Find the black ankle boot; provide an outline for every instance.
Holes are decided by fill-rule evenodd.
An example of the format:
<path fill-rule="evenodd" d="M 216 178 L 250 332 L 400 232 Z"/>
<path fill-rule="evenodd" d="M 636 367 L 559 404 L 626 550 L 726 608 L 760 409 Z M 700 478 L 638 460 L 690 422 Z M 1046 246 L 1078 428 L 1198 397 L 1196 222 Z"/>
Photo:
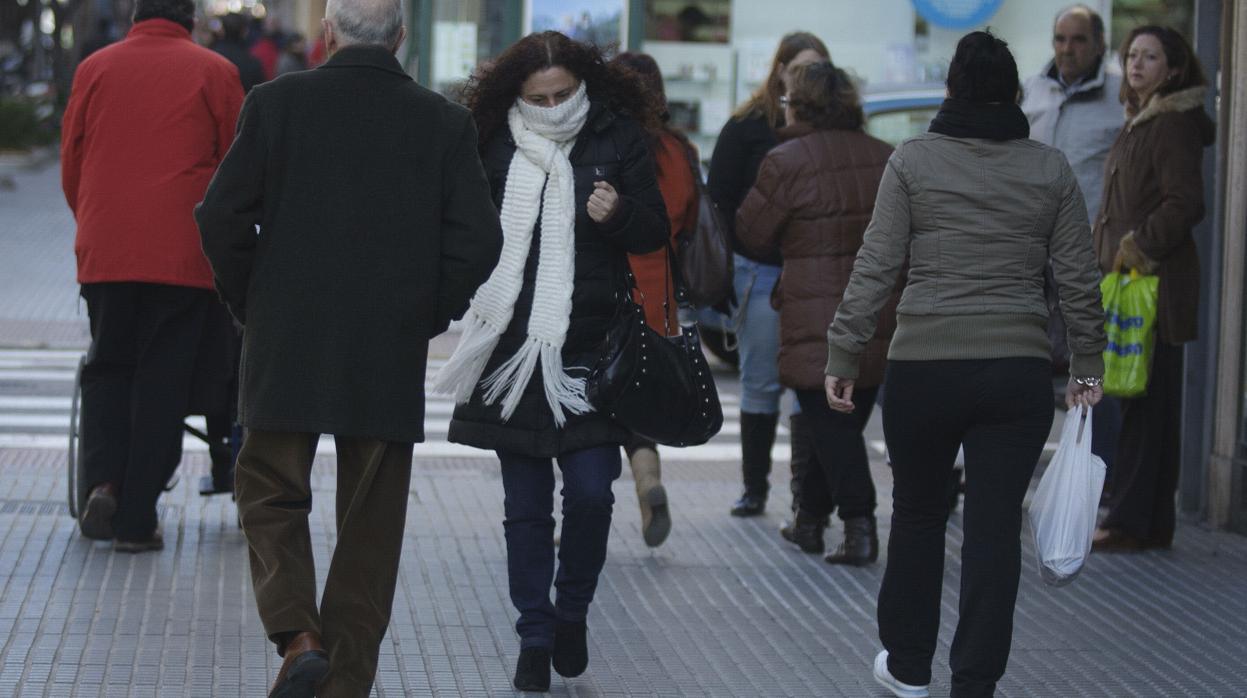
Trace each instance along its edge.
<path fill-rule="evenodd" d="M 826 517 L 813 516 L 798 510 L 794 520 L 790 522 L 785 522 L 780 531 L 781 536 L 786 540 L 797 545 L 803 552 L 811 554 L 821 554 L 825 550 L 824 533 L 827 526 Z"/>
<path fill-rule="evenodd" d="M 835 551 L 824 557 L 825 561 L 830 564 L 840 564 L 861 566 L 875 562 L 878 556 L 878 542 L 876 522 L 873 516 L 848 519 L 844 521 L 844 541 Z"/>
<path fill-rule="evenodd" d="M 587 625 L 585 621 L 575 622 L 558 621 L 556 625 L 552 657 L 552 663 L 556 672 L 565 677 L 575 677 L 580 675 L 586 670 L 588 662 L 587 637 Z"/>
<path fill-rule="evenodd" d="M 549 691 L 551 678 L 550 670 L 551 666 L 551 651 L 543 647 L 529 647 L 521 649 L 513 682 L 516 689 L 523 691 L 545 692 Z"/>
<path fill-rule="evenodd" d="M 733 505 L 731 512 L 733 516 L 756 516 L 764 513 L 769 487 L 768 479 L 771 469 L 771 450 L 774 444 L 779 415 L 742 412 L 740 414 L 741 432 L 742 470 L 745 492 Z"/>

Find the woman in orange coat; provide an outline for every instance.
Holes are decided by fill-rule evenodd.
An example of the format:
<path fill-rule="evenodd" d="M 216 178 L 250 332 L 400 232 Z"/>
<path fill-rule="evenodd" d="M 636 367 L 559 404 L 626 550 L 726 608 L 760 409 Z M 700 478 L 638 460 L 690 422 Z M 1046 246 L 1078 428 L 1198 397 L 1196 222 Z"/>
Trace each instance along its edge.
<path fill-rule="evenodd" d="M 669 114 L 663 113 L 663 129 L 650 134 L 659 187 L 666 206 L 674 248 L 676 235 L 696 225 L 698 200 L 696 175 L 690 165 L 690 156 L 696 162 L 696 151 L 685 136 L 669 124 Z M 635 483 L 641 512 L 643 540 L 651 547 L 659 546 L 669 534 L 671 523 L 666 492 L 661 483 L 660 461 L 654 443 L 634 435 L 625 446 Z M 667 335 L 677 334 L 679 330 L 676 305 L 667 248 L 628 258 L 637 284 L 636 300 L 644 309 L 647 322 L 654 330 Z M 662 103 L 666 102 L 662 76 L 656 61 L 647 54 L 627 52 L 614 59 L 638 73 L 647 90 L 659 96 Z"/>

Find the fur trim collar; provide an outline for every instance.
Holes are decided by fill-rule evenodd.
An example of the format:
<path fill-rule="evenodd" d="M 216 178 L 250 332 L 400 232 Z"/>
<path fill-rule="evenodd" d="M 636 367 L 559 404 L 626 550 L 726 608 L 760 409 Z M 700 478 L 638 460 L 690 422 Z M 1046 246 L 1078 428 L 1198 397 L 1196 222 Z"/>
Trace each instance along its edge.
<path fill-rule="evenodd" d="M 1147 104 L 1133 119 L 1130 123 L 1131 128 L 1138 126 L 1157 117 L 1163 113 L 1182 112 L 1197 108 L 1202 108 L 1207 91 L 1207 86 L 1195 86 L 1165 95 L 1154 95 Z"/>

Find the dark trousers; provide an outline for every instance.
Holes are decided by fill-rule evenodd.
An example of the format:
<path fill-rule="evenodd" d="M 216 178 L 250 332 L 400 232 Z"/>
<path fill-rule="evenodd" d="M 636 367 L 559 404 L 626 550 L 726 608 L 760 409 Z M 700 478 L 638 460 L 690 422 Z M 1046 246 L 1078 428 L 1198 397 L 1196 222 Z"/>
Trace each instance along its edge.
<path fill-rule="evenodd" d="M 1122 422 L 1116 461 L 1112 474 L 1112 491 L 1108 515 L 1102 524 L 1104 528 L 1119 530 L 1135 538 L 1166 544 L 1172 541 L 1176 525 L 1175 497 L 1180 473 L 1181 451 L 1180 442 L 1184 347 L 1157 341 L 1146 396 L 1120 399 Z"/>
<path fill-rule="evenodd" d="M 889 670 L 902 682 L 919 685 L 929 684 L 938 634 L 945 551 L 945 530 L 949 507 L 947 490 L 959 445 L 965 445 L 965 488 L 959 621 L 951 650 L 952 696 L 991 696 L 1005 669 L 1011 645 L 1013 617 L 1020 572 L 1020 540 L 1023 499 L 1050 430 L 1053 414 L 1049 360 L 1009 358 L 990 360 L 940 361 L 889 361 L 884 428 L 894 471 L 894 507 L 886 568 L 878 601 L 879 638 L 889 653 Z"/>
<path fill-rule="evenodd" d="M 375 678 L 380 646 L 389 623 L 399 567 L 410 482 L 412 444 L 336 435 L 337 463 L 336 517 L 337 541 L 330 564 L 322 600 L 317 604 L 316 576 L 308 518 L 312 505 L 311 469 L 319 434 L 248 430 L 235 469 L 235 489 L 238 511 L 249 549 L 251 573 L 259 614 L 268 636 L 278 643 L 292 632 L 313 631 L 320 634 L 330 658 L 330 671 L 316 695 L 350 698 L 368 696 Z"/>
<path fill-rule="evenodd" d="M 217 302 L 211 291 L 170 285 L 128 282 L 83 284 L 80 291 L 89 313 L 92 341 L 81 376 L 82 402 L 83 494 L 98 484 L 111 483 L 118 491 L 118 508 L 113 521 L 115 537 L 129 541 L 150 539 L 157 525 L 156 501 L 180 460 L 184 419 L 189 407 L 199 345 L 211 305 Z"/>
<path fill-rule="evenodd" d="M 856 409 L 849 415 L 831 410 L 823 390 L 802 390 L 796 391 L 815 456 L 801 482 L 799 507 L 804 512 L 823 519 L 838 507 L 841 520 L 873 516 L 876 505 L 876 498 L 863 431 L 874 408 L 878 388 L 854 389 L 853 400 Z"/>
<path fill-rule="evenodd" d="M 556 621 L 584 621 L 605 562 L 614 497 L 610 486 L 621 474 L 622 462 L 618 445 L 591 448 L 559 455 L 557 461 L 563 475 L 563 523 L 558 553 L 558 569 L 555 575 L 553 496 L 555 481 L 551 459 L 499 452 L 505 497 L 505 532 L 511 600 L 520 614 L 515 627 L 521 639 L 521 647 L 552 647 Z M 553 604 L 549 598 L 552 583 L 557 593 Z"/>
<path fill-rule="evenodd" d="M 1092 453 L 1104 460 L 1107 470 L 1106 487 L 1111 480 L 1120 436 L 1121 424 L 1121 407 L 1120 400 L 1111 396 L 1104 396 L 1094 409 L 1094 414 L 1092 434 Z"/>

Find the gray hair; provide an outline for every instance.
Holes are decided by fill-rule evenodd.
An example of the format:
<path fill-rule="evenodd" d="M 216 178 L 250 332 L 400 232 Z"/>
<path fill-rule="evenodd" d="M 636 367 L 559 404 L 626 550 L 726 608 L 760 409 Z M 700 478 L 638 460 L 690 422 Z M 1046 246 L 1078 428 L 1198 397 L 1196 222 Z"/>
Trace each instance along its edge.
<path fill-rule="evenodd" d="M 340 45 L 379 45 L 390 48 L 398 41 L 403 24 L 403 13 L 402 0 L 328 0 L 326 7 L 326 19 L 333 25 Z"/>

